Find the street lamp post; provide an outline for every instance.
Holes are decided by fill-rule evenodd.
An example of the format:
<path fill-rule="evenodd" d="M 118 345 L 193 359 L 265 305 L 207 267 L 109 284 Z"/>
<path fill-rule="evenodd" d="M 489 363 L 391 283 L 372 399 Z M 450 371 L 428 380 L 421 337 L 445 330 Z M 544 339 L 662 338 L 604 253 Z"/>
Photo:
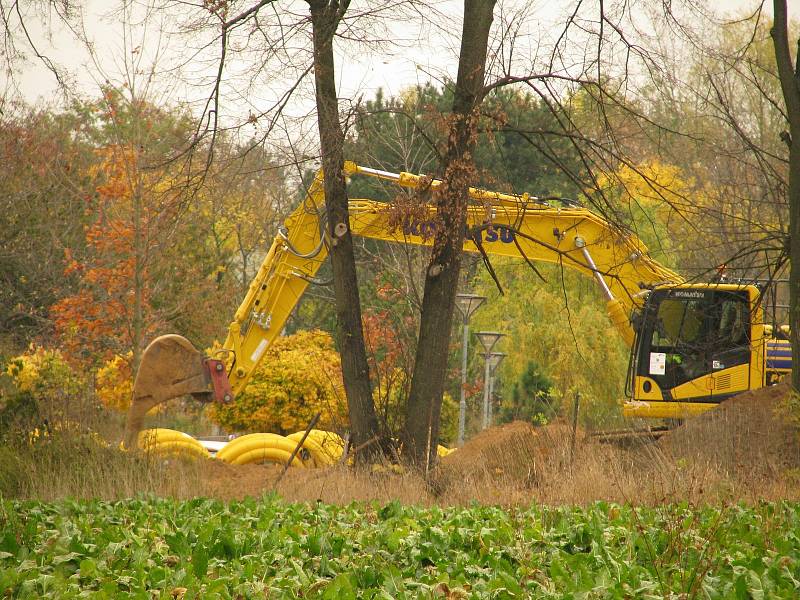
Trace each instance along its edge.
<path fill-rule="evenodd" d="M 484 302 L 486 298 L 482 296 L 471 294 L 456 294 L 456 305 L 462 316 L 463 328 L 461 382 L 459 407 L 458 438 L 457 444 L 459 447 L 463 445 L 464 439 L 466 406 L 466 393 L 467 367 L 469 336 L 469 321 L 472 315 L 479 306 Z"/>
<path fill-rule="evenodd" d="M 500 364 L 507 354 L 500 352 L 492 352 L 490 355 L 490 372 L 489 393 L 488 416 L 488 421 L 490 425 L 493 421 L 493 411 L 492 404 L 494 393 L 496 378 L 496 372 Z"/>
<path fill-rule="evenodd" d="M 486 331 L 482 332 L 475 332 L 484 349 L 485 372 L 484 381 L 484 392 L 482 418 L 482 429 L 487 429 L 489 422 L 489 402 L 491 371 L 491 353 L 496 343 L 504 334 L 497 332 L 491 332 Z"/>

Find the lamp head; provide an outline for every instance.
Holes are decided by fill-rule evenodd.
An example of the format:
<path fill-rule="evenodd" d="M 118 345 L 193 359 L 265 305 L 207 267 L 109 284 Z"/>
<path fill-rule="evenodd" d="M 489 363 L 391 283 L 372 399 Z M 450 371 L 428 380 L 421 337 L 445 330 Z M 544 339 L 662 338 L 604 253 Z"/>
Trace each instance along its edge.
<path fill-rule="evenodd" d="M 493 376 L 499 365 L 503 360 L 507 354 L 500 352 L 491 352 L 489 355 L 489 359 L 490 371 Z"/>
<path fill-rule="evenodd" d="M 483 346 L 486 354 L 492 353 L 492 350 L 499 339 L 505 335 L 505 334 L 498 332 L 484 331 L 476 332 L 475 334 Z"/>
<path fill-rule="evenodd" d="M 463 319 L 468 321 L 477 308 L 487 299 L 485 297 L 473 294 L 456 294 L 456 306 L 462 315 Z"/>

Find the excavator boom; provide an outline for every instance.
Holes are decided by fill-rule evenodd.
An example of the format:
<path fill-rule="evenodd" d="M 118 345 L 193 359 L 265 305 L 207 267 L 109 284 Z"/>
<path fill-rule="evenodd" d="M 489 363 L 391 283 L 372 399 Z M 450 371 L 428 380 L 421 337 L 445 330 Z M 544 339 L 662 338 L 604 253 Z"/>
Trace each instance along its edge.
<path fill-rule="evenodd" d="M 463 249 L 468 252 L 479 252 L 478 244 L 489 255 L 514 257 L 560 264 L 599 279 L 614 313 L 612 319 L 629 346 L 633 343 L 633 333 L 628 318 L 633 309 L 641 306 L 643 290 L 655 284 L 682 282 L 680 276 L 650 259 L 645 245 L 634 236 L 615 228 L 587 209 L 576 207 L 553 207 L 527 196 L 515 196 L 474 189 L 469 192 L 474 202 L 468 209 L 468 236 Z M 279 231 L 233 320 L 222 348 L 231 359 L 230 381 L 234 394 L 242 389 L 268 347 L 279 334 L 292 311 L 327 257 L 324 221 L 324 201 L 321 172 L 312 184 L 305 200 L 287 219 Z M 438 223 L 435 207 L 428 205 L 419 218 L 409 219 L 400 227 L 391 226 L 391 207 L 389 203 L 353 198 L 349 203 L 351 232 L 357 236 L 399 243 L 422 245 L 430 243 Z M 426 184 L 423 178 L 406 173 L 396 175 L 347 164 L 347 174 L 393 178 L 398 185 L 415 189 Z"/>

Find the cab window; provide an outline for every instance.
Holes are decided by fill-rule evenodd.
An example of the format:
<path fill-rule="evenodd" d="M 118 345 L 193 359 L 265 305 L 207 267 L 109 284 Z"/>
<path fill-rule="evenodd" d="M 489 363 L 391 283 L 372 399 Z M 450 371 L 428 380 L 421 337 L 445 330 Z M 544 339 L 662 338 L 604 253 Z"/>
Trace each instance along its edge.
<path fill-rule="evenodd" d="M 654 378 L 663 387 L 668 389 L 712 372 L 750 362 L 750 312 L 748 294 L 742 291 L 674 290 L 652 298 L 651 316 L 644 335 L 649 344 L 643 345 L 639 362 L 640 373 Z"/>
<path fill-rule="evenodd" d="M 665 353 L 683 346 L 696 344 L 701 340 L 702 334 L 704 315 L 702 300 L 687 300 L 676 298 L 666 298 L 660 303 L 652 334 L 651 345 L 658 348 Z"/>

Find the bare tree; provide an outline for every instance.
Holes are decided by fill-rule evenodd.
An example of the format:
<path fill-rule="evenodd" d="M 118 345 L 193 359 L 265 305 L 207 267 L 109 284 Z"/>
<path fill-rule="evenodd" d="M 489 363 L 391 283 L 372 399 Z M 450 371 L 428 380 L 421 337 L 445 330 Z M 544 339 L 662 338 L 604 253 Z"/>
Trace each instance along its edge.
<path fill-rule="evenodd" d="M 792 387 L 800 392 L 800 370 L 796 364 L 800 355 L 800 242 L 800 184 L 800 56 L 796 56 L 794 66 L 792 62 L 789 38 L 789 27 L 786 0 L 773 0 L 774 22 L 771 34 L 774 43 L 777 66 L 786 109 L 786 116 L 789 126 L 789 133 L 784 138 L 788 146 L 789 158 L 788 193 L 789 217 L 789 257 L 791 265 L 789 278 L 790 292 L 790 307 L 789 312 L 790 336 L 795 364 L 792 374 Z M 800 38 L 797 42 L 800 51 Z"/>
<path fill-rule="evenodd" d="M 479 106 L 485 92 L 484 80 L 489 34 L 493 18 L 494 0 L 465 0 L 459 65 L 445 154 L 442 163 L 443 177 L 435 199 L 438 223 L 429 264 L 427 268 L 416 357 L 407 407 L 404 449 L 407 459 L 418 465 L 425 465 L 435 455 L 447 363 L 449 339 L 460 271 L 470 185 L 474 181 L 475 169 L 472 153 L 476 143 Z"/>
<path fill-rule="evenodd" d="M 362 319 L 352 235 L 350 230 L 348 197 L 343 173 L 344 163 L 343 149 L 344 135 L 340 121 L 335 79 L 333 41 L 336 30 L 349 6 L 349 0 L 309 0 L 313 30 L 316 101 L 324 179 L 325 204 L 333 277 L 337 322 L 337 336 L 342 362 L 342 371 L 349 411 L 351 439 L 355 447 L 361 447 L 365 450 L 357 454 L 357 459 L 367 459 L 381 447 L 375 444 L 363 446 L 378 436 L 378 423 L 373 402 L 362 324 Z"/>
<path fill-rule="evenodd" d="M 40 37 L 47 37 L 52 29 L 60 25 L 73 27 L 79 19 L 83 3 L 69 0 L 0 0 L 0 66 L 9 81 L 14 81 L 20 65 L 32 63 L 31 57 L 45 67 L 53 76 L 64 92 L 69 84 L 67 71 L 53 59 L 46 50 L 47 42 Z M 45 36 L 37 36 L 37 28 L 44 30 Z"/>

